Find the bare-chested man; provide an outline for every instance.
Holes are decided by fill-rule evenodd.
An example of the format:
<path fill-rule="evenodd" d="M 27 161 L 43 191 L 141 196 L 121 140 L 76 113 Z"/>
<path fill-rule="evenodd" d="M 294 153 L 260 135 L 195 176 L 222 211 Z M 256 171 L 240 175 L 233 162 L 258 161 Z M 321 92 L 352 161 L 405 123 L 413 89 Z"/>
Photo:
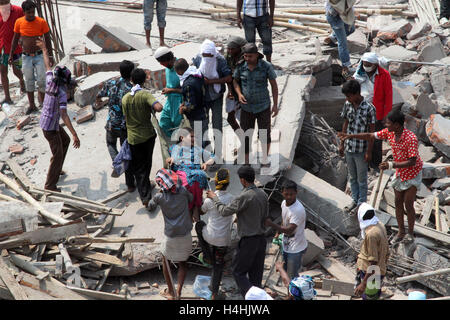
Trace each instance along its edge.
<path fill-rule="evenodd" d="M 23 70 L 25 81 L 25 87 L 27 92 L 29 103 L 29 107 L 26 111 L 26 115 L 37 110 L 34 99 L 35 83 L 37 80 L 38 88 L 38 96 L 39 104 L 42 106 L 45 94 L 45 74 L 46 72 L 42 50 L 36 44 L 36 39 L 44 38 L 48 51 L 52 53 L 49 32 L 49 28 L 47 23 L 44 19 L 35 16 L 36 4 L 30 0 L 22 2 L 22 8 L 25 16 L 17 20 L 14 27 L 14 35 L 9 60 L 10 65 L 13 61 L 13 53 L 17 46 L 20 38 L 23 50 Z M 53 66 L 53 57 L 50 55 L 50 62 Z"/>
<path fill-rule="evenodd" d="M 9 0 L 0 0 L 0 11 L 1 15 L 0 20 L 0 49 L 1 53 L 0 60 L 0 68 L 1 80 L 5 96 L 4 100 L 0 102 L 0 104 L 6 103 L 11 104 L 13 103 L 11 99 L 9 88 L 8 69 L 8 61 L 10 56 L 12 40 L 14 35 L 14 27 L 16 20 L 24 15 L 22 8 L 11 4 Z M 20 81 L 21 90 L 25 92 L 23 76 L 21 71 L 22 61 L 21 57 L 22 49 L 19 45 L 13 53 L 13 61 L 12 66 L 13 72 Z"/>

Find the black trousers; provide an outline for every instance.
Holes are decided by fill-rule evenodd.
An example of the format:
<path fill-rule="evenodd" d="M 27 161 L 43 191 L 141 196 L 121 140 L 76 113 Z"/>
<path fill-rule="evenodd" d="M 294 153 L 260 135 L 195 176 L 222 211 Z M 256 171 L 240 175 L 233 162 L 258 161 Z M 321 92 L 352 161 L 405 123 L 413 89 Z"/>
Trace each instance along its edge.
<path fill-rule="evenodd" d="M 253 286 L 261 287 L 263 275 L 266 246 L 266 240 L 264 235 L 255 235 L 257 236 L 246 237 L 242 237 L 237 248 L 233 263 L 233 275 L 236 282 L 243 297 L 244 297 L 248 290 Z"/>
<path fill-rule="evenodd" d="M 378 165 L 382 162 L 382 140 L 375 139 L 373 146 L 372 153 L 372 158 L 370 162 L 369 166 L 377 171 L 379 171 Z M 375 124 L 375 132 L 379 131 L 385 128 L 381 120 L 377 120 Z"/>
<path fill-rule="evenodd" d="M 214 246 L 208 243 L 203 237 L 202 233 L 203 229 L 207 224 L 203 221 L 196 222 L 195 229 L 199 240 L 199 244 L 202 249 L 203 254 L 205 259 L 212 264 L 213 268 L 212 273 L 211 290 L 214 295 L 218 293 L 223 274 L 223 271 L 225 263 L 224 258 L 227 252 L 228 247 L 220 247 Z"/>
<path fill-rule="evenodd" d="M 119 138 L 120 145 L 121 147 L 123 143 L 127 138 L 127 131 L 125 130 L 106 130 L 106 140 L 108 151 L 113 161 L 119 152 L 118 152 L 117 148 L 117 141 Z M 125 171 L 125 175 L 126 185 L 129 187 L 135 187 L 135 183 L 134 178 L 129 169 Z"/>
<path fill-rule="evenodd" d="M 130 145 L 132 159 L 130 162 L 129 170 L 130 170 L 135 179 L 140 198 L 144 205 L 146 203 L 151 199 L 151 191 L 152 191 L 149 177 L 151 169 L 153 152 L 156 136 L 153 137 L 142 143 L 134 145 Z"/>

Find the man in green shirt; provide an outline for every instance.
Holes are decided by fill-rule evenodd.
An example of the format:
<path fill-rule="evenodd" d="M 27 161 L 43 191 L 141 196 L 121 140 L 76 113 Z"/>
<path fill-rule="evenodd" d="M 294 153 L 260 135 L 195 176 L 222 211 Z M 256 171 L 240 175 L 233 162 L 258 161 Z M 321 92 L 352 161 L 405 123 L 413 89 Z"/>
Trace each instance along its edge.
<path fill-rule="evenodd" d="M 143 69 L 134 69 L 131 75 L 131 80 L 134 85 L 130 92 L 123 97 L 122 104 L 122 109 L 126 122 L 128 143 L 130 146 L 131 155 L 130 170 L 134 176 L 139 194 L 144 207 L 147 207 L 148 203 L 151 198 L 151 193 L 152 189 L 149 177 L 151 169 L 153 150 L 156 137 L 156 133 L 151 122 L 152 111 L 161 112 L 163 107 L 153 96 L 150 92 L 142 89 L 147 76 Z"/>

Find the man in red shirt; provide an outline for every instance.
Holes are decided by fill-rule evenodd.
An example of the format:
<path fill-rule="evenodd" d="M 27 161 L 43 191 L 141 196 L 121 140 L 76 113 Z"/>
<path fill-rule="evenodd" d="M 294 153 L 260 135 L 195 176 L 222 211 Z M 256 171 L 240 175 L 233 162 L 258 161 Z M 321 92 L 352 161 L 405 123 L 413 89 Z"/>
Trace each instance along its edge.
<path fill-rule="evenodd" d="M 387 114 L 392 110 L 393 98 L 393 93 L 391 77 L 388 71 L 379 66 L 378 56 L 372 52 L 368 52 L 363 55 L 356 71 L 353 76 L 361 85 L 361 94 L 366 100 L 374 105 L 376 110 L 376 116 L 375 131 L 379 131 L 385 128 L 384 124 Z M 378 167 L 382 160 L 382 144 L 381 140 L 375 140 L 372 151 L 372 158 L 370 163 L 370 167 L 378 171 Z"/>
<path fill-rule="evenodd" d="M 404 127 L 404 123 L 405 117 L 400 108 L 396 108 L 389 113 L 386 118 L 386 129 L 373 133 L 348 134 L 342 133 L 338 134 L 340 138 L 344 140 L 350 138 L 366 140 L 376 139 L 379 140 L 388 140 L 392 148 L 394 161 L 382 162 L 379 167 L 381 170 L 392 169 L 396 169 L 395 180 L 391 183 L 395 193 L 395 208 L 397 221 L 399 230 L 392 242 L 393 243 L 403 240 L 410 242 L 414 241 L 413 230 L 414 232 L 415 214 L 414 203 L 417 191 L 422 182 L 422 171 L 423 163 L 419 155 L 418 148 L 418 140 L 414 133 Z M 404 218 L 405 210 L 408 218 L 408 234 L 405 236 L 404 223 Z"/>
<path fill-rule="evenodd" d="M 4 90 L 5 98 L 0 104 L 6 103 L 11 104 L 13 103 L 11 99 L 9 90 L 8 67 L 8 62 L 10 55 L 12 41 L 14 34 L 14 27 L 16 20 L 24 15 L 21 7 L 10 4 L 10 0 L 0 0 L 0 45 L 1 53 L 0 64 L 1 82 Z M 21 92 L 25 92 L 25 88 L 22 71 L 21 73 L 22 61 L 21 56 L 22 50 L 21 46 L 17 46 L 16 50 L 14 51 L 12 59 L 13 61 L 12 66 L 13 72 L 20 81 Z"/>

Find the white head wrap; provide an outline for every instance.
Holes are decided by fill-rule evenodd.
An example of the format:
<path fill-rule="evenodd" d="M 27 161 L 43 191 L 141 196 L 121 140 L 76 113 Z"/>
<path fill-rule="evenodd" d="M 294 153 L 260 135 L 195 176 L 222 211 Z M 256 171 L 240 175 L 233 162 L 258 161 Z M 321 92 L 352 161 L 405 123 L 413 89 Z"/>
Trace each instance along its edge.
<path fill-rule="evenodd" d="M 372 210 L 376 211 L 375 210 L 372 206 L 367 203 L 363 203 L 359 206 L 358 213 L 358 218 L 360 226 L 362 238 L 364 239 L 365 235 L 365 229 L 370 226 L 378 224 L 379 220 L 375 214 L 371 219 L 367 220 L 363 220 L 363 216 L 365 215 L 367 211 Z"/>
<path fill-rule="evenodd" d="M 191 75 L 197 76 L 201 77 L 201 74 L 199 70 L 194 66 L 189 66 L 189 68 L 185 71 L 183 75 L 178 75 L 180 79 L 180 85 L 182 86 L 184 81 Z"/>
<path fill-rule="evenodd" d="M 375 64 L 378 64 L 379 62 L 379 60 L 377 54 L 373 52 L 367 52 L 362 56 L 361 60 L 364 61 Z"/>
<path fill-rule="evenodd" d="M 155 51 L 154 55 L 154 58 L 157 59 L 171 52 L 169 48 L 162 46 L 164 47 L 160 47 Z"/>
<path fill-rule="evenodd" d="M 217 56 L 220 55 L 216 48 L 215 44 L 209 39 L 205 39 L 201 46 L 201 54 L 205 53 L 206 54 L 210 54 L 214 56 L 210 57 L 201 57 L 201 61 L 199 69 L 203 76 L 209 79 L 218 79 L 219 75 L 217 71 Z M 221 89 L 221 84 L 214 84 L 214 89 L 218 94 Z"/>
<path fill-rule="evenodd" d="M 247 292 L 245 296 L 245 300 L 273 300 L 273 298 L 262 289 L 258 287 L 254 286 L 252 286 Z"/>

